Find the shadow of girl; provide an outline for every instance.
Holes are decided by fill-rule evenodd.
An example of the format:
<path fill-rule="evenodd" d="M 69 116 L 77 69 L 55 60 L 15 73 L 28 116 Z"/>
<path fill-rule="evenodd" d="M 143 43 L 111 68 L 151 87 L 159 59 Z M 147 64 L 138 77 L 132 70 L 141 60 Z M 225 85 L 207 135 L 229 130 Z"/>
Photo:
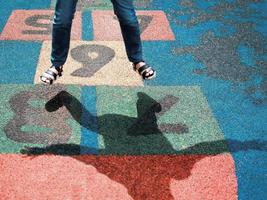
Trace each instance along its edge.
<path fill-rule="evenodd" d="M 173 179 L 178 180 L 188 179 L 195 164 L 202 159 L 208 157 L 212 157 L 222 153 L 229 152 L 226 146 L 226 141 L 222 140 L 199 143 L 186 149 L 177 151 L 171 145 L 161 131 L 157 123 L 157 114 L 162 111 L 162 105 L 143 93 L 138 93 L 137 110 L 138 116 L 137 118 L 114 114 L 108 114 L 100 116 L 93 116 L 75 97 L 63 90 L 46 104 L 46 110 L 50 112 L 56 111 L 59 107 L 64 106 L 68 109 L 74 119 L 82 126 L 90 130 L 96 131 L 103 137 L 104 143 L 104 148 L 98 150 L 75 144 L 55 144 L 42 148 L 35 147 L 31 148 L 25 148 L 21 152 L 32 156 L 46 154 L 69 156 L 86 164 L 94 166 L 99 172 L 104 174 L 113 180 L 122 184 L 127 188 L 130 195 L 135 199 L 173 199 L 170 184 Z M 253 149 L 266 151 L 266 144 L 257 141 L 243 142 L 232 140 L 228 140 L 229 145 L 237 147 L 232 151 L 237 151 Z M 87 155 L 80 155 L 81 148 L 88 152 L 92 150 L 94 152 L 98 151 L 103 156 Z M 86 115 L 86 123 L 81 119 L 82 113 Z M 181 133 L 186 133 L 186 129 L 181 128 Z M 203 152 L 198 155 L 197 152 Z"/>

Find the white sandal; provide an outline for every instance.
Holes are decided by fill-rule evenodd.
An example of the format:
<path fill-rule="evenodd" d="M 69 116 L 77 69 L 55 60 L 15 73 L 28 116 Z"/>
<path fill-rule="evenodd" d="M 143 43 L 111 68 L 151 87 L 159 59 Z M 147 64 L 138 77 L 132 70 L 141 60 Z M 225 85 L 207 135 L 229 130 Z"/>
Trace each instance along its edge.
<path fill-rule="evenodd" d="M 49 85 L 53 84 L 53 82 L 58 78 L 56 77 L 61 77 L 62 75 L 63 70 L 63 66 L 62 66 L 58 68 L 54 68 L 56 67 L 52 66 L 40 76 L 40 80 L 44 83 L 47 84 L 51 84 Z"/>

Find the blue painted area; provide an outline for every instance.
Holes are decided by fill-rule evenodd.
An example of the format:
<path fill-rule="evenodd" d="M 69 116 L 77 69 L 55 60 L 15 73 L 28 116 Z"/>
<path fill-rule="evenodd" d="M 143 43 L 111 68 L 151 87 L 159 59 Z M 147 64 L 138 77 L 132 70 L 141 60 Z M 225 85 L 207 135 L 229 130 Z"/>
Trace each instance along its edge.
<path fill-rule="evenodd" d="M 203 3 L 203 0 L 197 0 L 196 3 L 197 7 L 201 9 L 206 10 L 215 5 L 219 3 L 221 1 L 217 0 L 209 1 L 205 1 L 205 3 Z"/>
<path fill-rule="evenodd" d="M 258 1 L 258 3 L 254 4 L 256 3 L 251 3 L 247 6 L 250 7 L 248 8 L 255 9 L 255 12 L 262 11 L 262 14 L 266 16 L 267 16 L 266 9 L 267 11 L 267 5 L 266 1 L 262 0 L 263 1 Z"/>
<path fill-rule="evenodd" d="M 267 1 L 262 1 L 258 3 L 248 3 L 248 8 L 256 9 L 248 16 L 242 16 L 236 14 L 245 11 L 239 8 L 234 9 L 234 12 L 226 12 L 224 16 L 216 21 L 209 23 L 201 23 L 190 26 L 182 25 L 190 19 L 191 14 L 185 15 L 186 11 L 190 9 L 190 5 L 185 6 L 180 5 L 179 2 L 175 6 L 171 3 L 169 5 L 164 2 L 160 3 L 159 0 L 155 0 L 153 4 L 158 6 L 166 12 L 172 28 L 177 39 L 177 42 L 144 42 L 144 57 L 157 71 L 157 79 L 145 82 L 146 85 L 200 85 L 219 124 L 228 142 L 228 145 L 235 161 L 236 173 L 238 180 L 238 198 L 242 200 L 252 199 L 263 200 L 267 199 L 267 119 L 267 105 L 266 101 L 259 104 L 255 103 L 255 99 L 262 99 L 266 98 L 266 93 L 264 96 L 264 90 L 260 90 L 266 78 L 263 72 L 265 68 L 254 68 L 259 60 L 266 60 L 267 52 L 260 54 L 246 44 L 246 40 L 243 36 L 243 44 L 238 46 L 236 53 L 239 54 L 240 61 L 256 72 L 250 75 L 250 80 L 238 83 L 212 78 L 205 73 L 205 66 L 199 61 L 194 58 L 190 50 L 178 55 L 172 54 L 174 47 L 179 48 L 184 48 L 189 46 L 197 47 L 204 32 L 217 30 L 216 35 L 223 37 L 231 37 L 236 34 L 236 27 L 225 22 L 231 19 L 233 23 L 253 22 L 256 26 L 254 30 L 266 37 L 267 33 L 266 13 L 267 5 Z M 200 9 L 205 12 L 202 8 L 209 7 L 208 1 L 191 1 L 197 2 Z M 245 90 L 252 86 L 257 89 L 252 94 L 248 95 Z M 232 0 L 228 3 L 234 4 L 238 1 Z M 199 69 L 200 73 L 196 74 L 194 69 Z M 173 14 L 175 11 L 183 14 L 177 15 Z M 175 20 L 181 21 L 177 24 Z"/>
<path fill-rule="evenodd" d="M 230 142 L 228 145 L 235 161 L 236 173 L 238 178 L 239 194 L 239 199 L 266 199 L 267 185 L 267 167 L 267 133 L 266 129 L 267 121 L 266 115 L 267 105 L 258 106 L 254 105 L 250 101 L 239 94 L 230 90 L 226 85 L 222 85 L 221 89 L 210 86 L 212 85 L 205 84 L 204 88 L 205 92 L 215 116 L 219 123 L 227 139 L 237 140 L 242 142 L 241 152 L 235 143 Z"/>
<path fill-rule="evenodd" d="M 96 101 L 96 88 L 94 87 L 83 87 L 82 89 L 82 93 L 81 102 L 83 106 L 82 121 L 83 126 L 81 130 L 81 154 L 98 154 L 98 138 L 97 134 L 98 124 L 97 120 Z"/>
<path fill-rule="evenodd" d="M 194 45 L 198 44 L 204 34 L 208 31 L 213 32 L 216 36 L 220 36 L 222 34 L 221 30 L 222 24 L 221 22 L 213 21 L 207 21 L 209 22 L 204 22 L 200 24 L 193 25 L 188 26 L 185 24 L 177 24 L 179 25 L 173 24 L 171 21 L 171 26 L 174 27 L 176 27 L 173 31 L 176 37 L 177 42 L 182 46 L 187 45 Z"/>
<path fill-rule="evenodd" d="M 24 84 L 28 83 L 32 84 L 34 81 L 35 72 L 39 57 L 41 47 L 41 43 L 37 42 L 33 42 L 11 41 L 0 41 L 0 79 L 0 84 L 17 84 L 19 83 Z"/>
<path fill-rule="evenodd" d="M 216 79 L 209 77 L 205 74 L 195 74 L 194 70 L 203 68 L 202 64 L 195 60 L 188 54 L 179 56 L 175 55 L 171 55 L 172 43 L 149 42 L 144 44 L 145 57 L 150 58 L 146 60 L 157 70 L 157 79 L 145 82 L 146 85 L 198 85 L 202 87 L 203 92 L 207 98 L 213 112 L 227 140 L 235 140 L 241 142 L 241 147 L 234 143 L 229 142 L 229 148 L 232 153 L 236 166 L 236 174 L 238 178 L 239 192 L 239 199 L 266 199 L 267 190 L 266 186 L 267 180 L 267 119 L 266 115 L 267 111 L 267 104 L 259 105 L 255 105 L 248 96 L 245 95 L 241 86 L 233 90 L 233 83 L 227 81 Z M 259 77 L 250 81 L 254 84 L 258 84 L 263 81 Z M 256 92 L 253 96 L 256 98 L 262 98 L 262 93 Z M 248 49 L 244 49 L 243 56 L 251 54 Z M 245 62 L 252 62 L 249 57 Z M 151 48 L 156 45 L 158 48 Z"/>
<path fill-rule="evenodd" d="M 266 29 L 267 25 L 267 20 L 265 20 L 265 21 L 261 23 L 257 23 L 255 28 L 256 30 L 257 31 L 261 33 L 267 37 L 267 33 Z"/>
<path fill-rule="evenodd" d="M 143 44 L 144 59 L 152 66 L 156 69 L 157 73 L 157 78 L 149 81 L 144 82 L 147 85 L 198 85 L 205 81 L 207 81 L 207 77 L 198 75 L 193 73 L 195 70 L 203 67 L 201 63 L 194 61 L 192 55 L 183 55 L 179 56 L 173 54 L 173 48 L 179 46 L 172 42 L 162 42 L 158 41 L 156 42 L 148 42 Z"/>
<path fill-rule="evenodd" d="M 82 15 L 82 26 L 83 30 L 82 35 L 82 39 L 85 40 L 90 41 L 88 40 L 93 40 L 93 27 L 92 20 L 91 11 L 84 11 Z"/>
<path fill-rule="evenodd" d="M 254 54 L 252 49 L 245 45 L 240 45 L 237 50 L 237 52 L 238 52 L 242 63 L 246 64 L 248 66 L 255 66 L 256 64 L 255 59 L 254 61 L 254 56 L 253 56 Z"/>
<path fill-rule="evenodd" d="M 228 37 L 232 36 L 237 32 L 236 28 L 230 25 L 224 25 L 226 24 L 222 25 L 219 29 L 222 37 Z"/>
<path fill-rule="evenodd" d="M 165 2 L 167 1 L 157 0 L 153 0 L 152 3 L 152 5 L 148 8 L 151 10 L 163 10 L 165 11 L 169 9 L 177 8 L 177 3 L 178 5 L 177 1 L 173 0 L 172 1 L 168 1 L 168 3 Z"/>
<path fill-rule="evenodd" d="M 50 6 L 51 1 L 49 0 L 32 0 L 30 1 L 20 0 L 2 1 L 0 3 L 0 31 L 1 33 L 7 21 L 13 10 L 22 9 L 28 10 L 33 9 L 48 9 Z"/>

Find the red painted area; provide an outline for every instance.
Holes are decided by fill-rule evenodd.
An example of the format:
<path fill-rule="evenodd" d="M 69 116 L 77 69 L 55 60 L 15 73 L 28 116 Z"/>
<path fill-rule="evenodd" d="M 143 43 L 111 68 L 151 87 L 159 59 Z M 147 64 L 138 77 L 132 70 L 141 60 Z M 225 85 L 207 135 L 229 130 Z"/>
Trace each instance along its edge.
<path fill-rule="evenodd" d="M 237 199 L 237 184 L 234 167 L 234 162 L 230 154 L 223 154 L 214 156 L 200 155 L 190 155 L 134 156 L 95 156 L 89 155 L 70 157 L 66 157 L 51 155 L 46 155 L 34 157 L 27 157 L 20 155 L 0 155 L 0 194 L 3 199 L 87 199 L 102 199 L 159 199 L 163 200 L 176 199 Z"/>
<path fill-rule="evenodd" d="M 50 25 L 50 30 L 51 31 L 47 32 L 48 28 L 39 25 L 35 26 L 31 26 L 26 24 L 26 20 L 33 16 L 40 15 L 51 16 L 52 19 L 54 15 L 54 10 L 15 10 L 10 17 L 3 31 L 0 36 L 0 40 L 42 40 L 40 41 L 47 40 L 51 40 L 52 21 L 48 19 L 41 19 L 37 21 L 38 24 L 42 24 L 42 23 L 49 27 Z M 80 40 L 82 36 L 82 21 L 81 12 L 76 12 L 75 17 L 73 21 L 72 32 L 71 38 L 74 40 Z M 25 31 L 45 31 L 48 33 L 39 33 L 35 34 L 23 33 Z"/>
<path fill-rule="evenodd" d="M 122 40 L 122 38 L 119 23 L 114 17 L 115 17 L 113 11 L 92 11 L 93 26 L 94 34 L 94 40 L 98 40 L 102 41 L 103 40 L 107 41 Z M 136 11 L 137 16 L 139 15 L 152 16 L 153 18 L 151 22 L 147 28 L 142 32 L 141 37 L 142 40 L 175 40 L 175 37 L 171 29 L 167 18 L 164 12 L 162 11 Z"/>

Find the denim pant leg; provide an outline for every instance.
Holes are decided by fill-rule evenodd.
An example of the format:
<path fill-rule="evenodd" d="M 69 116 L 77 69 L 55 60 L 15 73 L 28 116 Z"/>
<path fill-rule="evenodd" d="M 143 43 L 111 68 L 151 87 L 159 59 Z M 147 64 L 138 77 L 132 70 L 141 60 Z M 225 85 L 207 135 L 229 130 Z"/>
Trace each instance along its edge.
<path fill-rule="evenodd" d="M 129 60 L 132 62 L 138 62 L 143 60 L 142 53 L 142 45 L 140 35 L 139 23 L 138 22 L 133 4 L 133 0 L 111 0 L 113 4 L 114 10 L 115 15 L 118 17 L 124 42 L 126 48 L 126 52 Z"/>
<path fill-rule="evenodd" d="M 68 54 L 69 48 L 71 31 L 72 21 L 73 20 L 76 9 L 77 0 L 57 0 L 53 25 L 52 38 L 52 45 L 51 60 L 52 64 L 56 67 L 58 67 L 62 65 L 66 62 Z"/>

